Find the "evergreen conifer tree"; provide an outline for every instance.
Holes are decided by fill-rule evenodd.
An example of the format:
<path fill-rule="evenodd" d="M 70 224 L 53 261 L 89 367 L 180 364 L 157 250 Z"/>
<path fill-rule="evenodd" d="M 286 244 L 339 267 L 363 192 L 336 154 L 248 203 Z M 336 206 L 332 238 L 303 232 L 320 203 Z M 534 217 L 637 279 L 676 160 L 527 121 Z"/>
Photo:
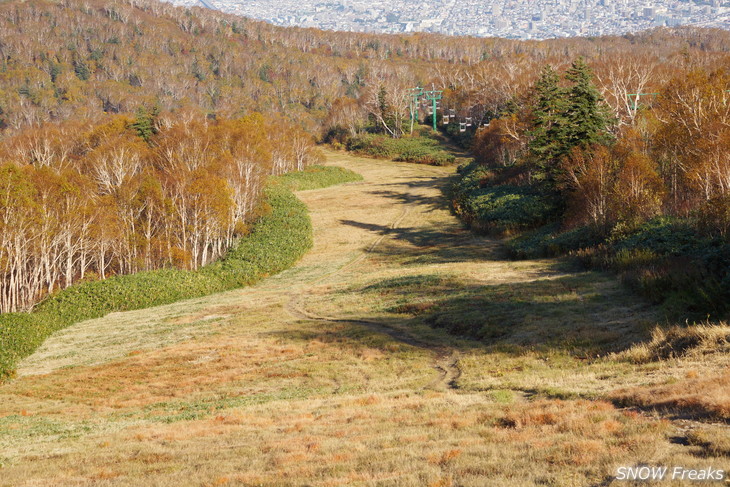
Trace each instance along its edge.
<path fill-rule="evenodd" d="M 529 132 L 530 140 L 529 147 L 532 162 L 535 168 L 534 177 L 538 180 L 551 180 L 553 168 L 557 166 L 560 157 L 565 151 L 562 144 L 566 121 L 564 117 L 567 107 L 566 92 L 559 84 L 559 75 L 548 65 L 543 68 L 540 77 L 535 85 L 536 101 L 533 110 L 533 129 Z"/>
<path fill-rule="evenodd" d="M 565 79 L 572 84 L 568 89 L 559 86 L 560 78 L 550 66 L 545 67 L 535 85 L 536 99 L 533 109 L 533 128 L 529 134 L 531 139 L 529 143 L 531 162 L 535 170 L 533 175 L 536 180 L 544 182 L 555 190 L 561 174 L 561 160 L 576 147 L 586 147 L 598 144 L 608 144 L 613 140 L 608 128 L 613 121 L 602 102 L 602 97 L 592 82 L 592 73 L 582 58 L 578 58 L 566 72 Z"/>
<path fill-rule="evenodd" d="M 155 124 L 159 113 L 159 107 L 155 106 L 149 109 L 141 105 L 137 110 L 135 120 L 132 124 L 132 126 L 139 136 L 147 142 L 149 142 L 150 137 L 157 132 Z"/>
<path fill-rule="evenodd" d="M 572 85 L 567 94 L 567 109 L 565 113 L 566 124 L 564 134 L 565 139 L 564 143 L 568 151 L 574 147 L 610 143 L 612 137 L 608 129 L 612 121 L 600 94 L 592 82 L 592 72 L 582 58 L 578 58 L 567 71 L 565 77 Z"/>

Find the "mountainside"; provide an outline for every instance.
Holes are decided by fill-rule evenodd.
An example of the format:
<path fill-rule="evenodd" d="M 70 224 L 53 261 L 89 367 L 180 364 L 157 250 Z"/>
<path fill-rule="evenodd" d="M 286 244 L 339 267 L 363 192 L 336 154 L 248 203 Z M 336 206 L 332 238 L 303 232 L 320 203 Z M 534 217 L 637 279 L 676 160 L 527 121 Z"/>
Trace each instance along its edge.
<path fill-rule="evenodd" d="M 544 63 L 563 65 L 582 55 L 596 69 L 605 92 L 616 92 L 619 81 L 605 79 L 611 66 L 622 61 L 656 67 L 655 82 L 688 66 L 713 66 L 725 61 L 730 45 L 730 35 L 727 31 L 693 28 L 649 31 L 635 36 L 524 42 L 499 39 L 454 38 L 422 34 L 396 36 L 326 32 L 312 29 L 284 28 L 199 8 L 188 9 L 154 1 L 110 2 L 95 0 L 84 2 L 7 1 L 0 4 L 0 131 L 10 134 L 25 126 L 56 120 L 97 118 L 104 113 L 134 113 L 141 105 L 156 105 L 164 111 L 191 107 L 218 116 L 235 117 L 253 110 L 284 115 L 314 132 L 326 121 L 343 117 L 342 107 L 357 99 L 356 119 L 382 85 L 387 85 L 395 103 L 402 103 L 400 92 L 417 84 L 449 90 L 443 104 L 460 111 L 482 104 L 493 110 L 505 104 L 533 80 Z"/>
<path fill-rule="evenodd" d="M 730 35 L 718 29 L 660 29 L 619 37 L 535 41 L 346 33 L 281 27 L 195 7 L 188 9 L 150 0 L 9 0 L 0 4 L 0 487 L 76 485 L 263 486 L 606 486 L 653 471 L 678 485 L 696 485 L 694 478 L 727 482 L 730 453 L 730 327 L 722 320 L 730 309 Z"/>
<path fill-rule="evenodd" d="M 453 169 L 360 158 L 328 152 L 328 161 L 361 172 L 365 181 L 298 194 L 311 210 L 315 247 L 296 267 L 248 288 L 82 322 L 53 336 L 19 367 L 17 380 L 0 385 L 0 486 L 108 485 L 211 486 L 486 486 L 592 486 L 613 483 L 627 466 L 669 467 L 666 484 L 675 466 L 688 470 L 725 469 L 728 458 L 728 326 L 654 331 L 659 311 L 631 293 L 609 275 L 571 271 L 553 260 L 508 261 L 498 241 L 472 235 L 451 215 L 441 191 Z M 690 486 L 698 483 L 685 478 L 670 485 Z"/>

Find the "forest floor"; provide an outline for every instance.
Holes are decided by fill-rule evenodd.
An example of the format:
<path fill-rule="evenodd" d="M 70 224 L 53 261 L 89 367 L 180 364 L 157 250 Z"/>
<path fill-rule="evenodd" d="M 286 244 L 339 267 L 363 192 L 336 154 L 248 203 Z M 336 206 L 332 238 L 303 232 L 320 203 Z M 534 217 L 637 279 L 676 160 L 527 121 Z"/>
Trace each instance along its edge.
<path fill-rule="evenodd" d="M 0 486 L 116 485 L 177 486 L 237 485 L 574 486 L 630 485 L 614 478 L 618 467 L 648 464 L 671 467 L 729 469 L 730 434 L 721 409 L 728 404 L 727 387 L 710 393 L 703 381 L 728 368 L 730 356 L 723 347 L 685 347 L 682 354 L 651 359 L 652 330 L 662 321 L 659 311 L 625 289 L 611 275 L 577 270 L 562 260 L 509 261 L 498 241 L 472 235 L 451 215 L 443 191 L 455 169 L 373 160 L 329 151 L 328 162 L 362 173 L 365 181 L 297 194 L 309 206 L 315 231 L 315 247 L 295 267 L 251 287 L 145 310 L 113 314 L 72 326 L 52 336 L 36 353 L 21 363 L 15 380 L 0 386 Z M 651 397 L 684 397 L 678 413 L 652 412 Z M 689 414 L 693 403 L 681 391 L 692 384 L 698 409 L 721 411 L 703 422 Z M 635 400 L 645 408 L 616 406 Z"/>

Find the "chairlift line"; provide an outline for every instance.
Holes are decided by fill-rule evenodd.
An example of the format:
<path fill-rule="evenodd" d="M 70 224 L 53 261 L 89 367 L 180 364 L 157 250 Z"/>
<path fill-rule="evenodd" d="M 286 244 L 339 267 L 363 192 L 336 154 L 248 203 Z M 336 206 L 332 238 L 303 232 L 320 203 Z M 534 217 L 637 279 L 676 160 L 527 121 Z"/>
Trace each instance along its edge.
<path fill-rule="evenodd" d="M 437 123 L 436 118 L 438 109 L 441 107 L 440 101 L 442 98 L 443 91 L 434 89 L 427 91 L 420 87 L 410 88 L 411 118 L 411 132 L 412 134 L 414 120 L 418 118 L 418 107 L 425 102 L 431 102 L 428 109 L 428 115 L 432 115 L 432 123 L 434 132 L 437 128 Z"/>

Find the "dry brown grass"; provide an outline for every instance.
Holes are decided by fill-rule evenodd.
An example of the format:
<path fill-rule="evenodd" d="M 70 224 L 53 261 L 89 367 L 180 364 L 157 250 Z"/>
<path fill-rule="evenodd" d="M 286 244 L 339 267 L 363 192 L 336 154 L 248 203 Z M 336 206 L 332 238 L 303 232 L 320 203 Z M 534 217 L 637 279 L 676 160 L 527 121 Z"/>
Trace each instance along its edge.
<path fill-rule="evenodd" d="M 720 373 L 701 378 L 694 378 L 696 374 L 690 374 L 689 378 L 661 386 L 649 387 L 639 387 L 618 390 L 611 395 L 613 399 L 625 405 L 661 410 L 684 416 L 725 421 L 730 421 L 730 370 L 726 370 Z"/>
<path fill-rule="evenodd" d="M 450 215 L 438 190 L 450 169 L 360 159 L 336 152 L 327 154 L 330 161 L 364 174 L 364 182 L 299 193 L 312 210 L 316 246 L 296 267 L 246 289 L 80 323 L 56 335 L 22 364 L 18 380 L 0 386 L 0 486 L 112 485 L 199 486 L 229 485 L 404 486 L 601 486 L 621 464 L 676 464 L 699 468 L 727 461 L 727 438 L 718 425 L 686 426 L 630 410 L 620 410 L 607 401 L 615 389 L 633 387 L 625 396 L 698 400 L 690 407 L 711 409 L 727 387 L 728 354 L 719 329 L 697 331 L 701 336 L 679 354 L 679 331 L 650 333 L 656 322 L 654 310 L 627 294 L 612 278 L 597 274 L 575 274 L 558 268 L 550 261 L 513 262 L 503 259 L 497 242 L 471 235 Z M 444 319 L 484 320 L 509 328 L 512 334 L 486 343 L 462 339 L 427 325 L 436 312 Z M 385 334 L 357 323 L 300 318 L 303 314 L 375 322 L 392 331 Z M 452 298 L 466 286 L 473 293 L 461 301 Z M 539 345 L 545 336 L 557 338 L 549 348 Z M 396 338 L 413 336 L 410 345 Z"/>
<path fill-rule="evenodd" d="M 653 330 L 651 339 L 644 343 L 640 343 L 616 355 L 617 360 L 626 360 L 637 364 L 672 359 L 700 358 L 706 355 L 713 355 L 730 352 L 730 327 L 725 322 L 719 323 L 705 323 L 682 327 L 674 326 L 669 328 L 657 327 Z"/>
<path fill-rule="evenodd" d="M 653 438 L 669 429 L 667 424 L 629 416 L 606 403 L 582 401 L 546 401 L 509 407 L 486 403 L 479 396 L 470 395 L 396 393 L 384 395 L 334 399 L 269 404 L 242 412 L 233 411 L 185 423 L 140 425 L 112 435 L 102 448 L 97 441 L 81 440 L 79 449 L 25 465 L 24 473 L 41 485 L 48 485 L 73 468 L 74 475 L 90 485 L 102 475 L 116 474 L 116 485 L 130 485 L 143 476 L 150 485 L 180 482 L 190 486 L 226 477 L 232 482 L 257 482 L 263 485 L 364 485 L 385 481 L 397 485 L 426 485 L 452 478 L 460 485 L 483 485 L 487 477 L 497 485 L 521 486 L 547 482 L 558 486 L 571 477 L 575 486 L 599 481 L 621 462 L 630 462 L 634 455 L 649 459 L 656 454 Z M 12 465 L 6 472 L 13 476 L 18 468 Z M 579 464 L 580 472 L 570 472 Z"/>
<path fill-rule="evenodd" d="M 637 364 L 665 363 L 666 367 L 677 371 L 678 373 L 651 384 L 618 389 L 609 396 L 624 405 L 664 411 L 683 416 L 726 421 L 730 420 L 730 368 L 717 359 L 726 358 L 730 349 L 730 327 L 725 323 L 705 323 L 685 327 L 655 328 L 649 341 L 641 343 L 615 355 L 615 359 Z"/>

